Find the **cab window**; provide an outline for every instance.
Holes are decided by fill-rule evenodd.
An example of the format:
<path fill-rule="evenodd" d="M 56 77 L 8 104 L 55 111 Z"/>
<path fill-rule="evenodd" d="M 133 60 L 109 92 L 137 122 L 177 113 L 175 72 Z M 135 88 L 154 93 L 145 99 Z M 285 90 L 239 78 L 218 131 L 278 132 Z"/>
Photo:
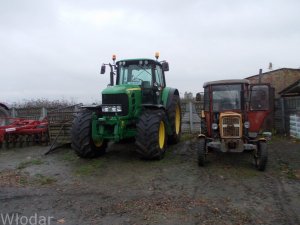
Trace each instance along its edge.
<path fill-rule="evenodd" d="M 250 109 L 254 111 L 257 110 L 268 110 L 269 108 L 269 87 L 266 85 L 258 85 L 256 86 L 252 86 L 251 91 L 250 105 Z"/>

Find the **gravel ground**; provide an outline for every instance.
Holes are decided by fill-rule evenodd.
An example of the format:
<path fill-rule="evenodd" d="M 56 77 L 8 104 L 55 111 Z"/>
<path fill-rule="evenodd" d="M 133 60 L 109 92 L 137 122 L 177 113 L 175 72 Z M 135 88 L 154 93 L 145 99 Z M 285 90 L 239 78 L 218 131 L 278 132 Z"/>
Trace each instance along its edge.
<path fill-rule="evenodd" d="M 37 215 L 37 224 L 64 224 L 68 225 L 117 224 L 219 224 L 300 224 L 300 143 L 294 140 L 276 137 L 268 144 L 269 152 L 269 163 L 265 172 L 256 171 L 251 153 L 235 154 L 220 154 L 213 153 L 209 155 L 207 164 L 203 169 L 197 166 L 196 154 L 190 147 L 193 140 L 183 141 L 175 146 L 170 146 L 164 159 L 160 161 L 141 161 L 136 153 L 134 144 L 111 144 L 106 155 L 98 159 L 86 160 L 78 158 L 71 149 L 67 148 L 60 149 L 46 156 L 42 155 L 50 148 L 37 146 L 4 150 L 0 149 L 0 225 L 5 224 L 3 220 L 7 215 L 22 218 L 24 223 L 31 216 Z M 13 224 L 21 223 L 15 219 Z M 47 221 L 41 220 L 47 217 Z"/>

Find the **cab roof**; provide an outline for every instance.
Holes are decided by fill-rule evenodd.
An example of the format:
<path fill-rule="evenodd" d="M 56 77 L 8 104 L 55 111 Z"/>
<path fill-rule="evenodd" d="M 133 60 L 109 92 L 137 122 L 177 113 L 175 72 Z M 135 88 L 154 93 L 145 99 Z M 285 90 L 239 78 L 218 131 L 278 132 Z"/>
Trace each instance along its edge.
<path fill-rule="evenodd" d="M 157 64 L 161 65 L 162 64 L 158 61 L 154 59 L 146 58 L 136 58 L 134 59 L 122 59 L 117 61 L 116 63 L 121 62 L 125 62 L 123 61 L 127 62 L 140 61 L 146 61 L 146 60 L 152 64 Z"/>
<path fill-rule="evenodd" d="M 231 79 L 229 80 L 221 80 L 215 81 L 205 82 L 203 86 L 203 88 L 204 88 L 210 85 L 215 85 L 230 84 L 250 84 L 249 80 L 245 79 Z"/>
<path fill-rule="evenodd" d="M 154 59 L 146 58 L 134 58 L 130 59 L 122 59 L 118 61 L 137 61 L 142 60 L 155 61 Z"/>

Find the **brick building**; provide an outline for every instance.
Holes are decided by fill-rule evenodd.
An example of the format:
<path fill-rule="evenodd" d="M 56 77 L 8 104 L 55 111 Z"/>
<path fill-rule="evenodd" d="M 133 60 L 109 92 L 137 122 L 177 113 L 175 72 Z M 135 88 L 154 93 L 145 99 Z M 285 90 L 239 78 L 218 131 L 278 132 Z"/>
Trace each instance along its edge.
<path fill-rule="evenodd" d="M 261 83 L 270 83 L 272 87 L 276 88 L 275 89 L 275 98 L 279 98 L 280 94 L 279 93 L 288 87 L 296 82 L 300 79 L 300 69 L 283 68 L 279 69 L 263 73 L 261 75 L 259 74 L 245 78 L 247 79 L 252 83 L 259 83 L 261 79 Z"/>
<path fill-rule="evenodd" d="M 275 96 L 273 118 L 273 129 L 278 133 L 286 134 L 290 135 L 290 120 L 291 116 L 296 115 L 300 115 L 300 69 L 282 68 L 279 69 L 252 76 L 246 78 L 253 84 L 261 82 L 262 83 L 270 83 L 275 90 Z"/>

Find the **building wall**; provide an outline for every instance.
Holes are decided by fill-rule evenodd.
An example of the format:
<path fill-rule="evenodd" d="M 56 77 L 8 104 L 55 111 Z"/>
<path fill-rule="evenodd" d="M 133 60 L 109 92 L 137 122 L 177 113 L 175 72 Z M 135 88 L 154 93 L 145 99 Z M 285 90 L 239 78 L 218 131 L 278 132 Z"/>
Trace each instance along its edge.
<path fill-rule="evenodd" d="M 276 88 L 275 89 L 275 98 L 279 98 L 280 96 L 278 93 L 290 85 L 294 83 L 300 79 L 300 69 L 293 69 L 283 68 L 281 69 L 280 69 L 264 73 L 261 76 L 261 82 L 264 83 L 270 83 L 272 87 Z M 247 78 L 251 83 L 256 84 L 254 83 L 259 83 L 259 75 L 255 75 Z"/>

